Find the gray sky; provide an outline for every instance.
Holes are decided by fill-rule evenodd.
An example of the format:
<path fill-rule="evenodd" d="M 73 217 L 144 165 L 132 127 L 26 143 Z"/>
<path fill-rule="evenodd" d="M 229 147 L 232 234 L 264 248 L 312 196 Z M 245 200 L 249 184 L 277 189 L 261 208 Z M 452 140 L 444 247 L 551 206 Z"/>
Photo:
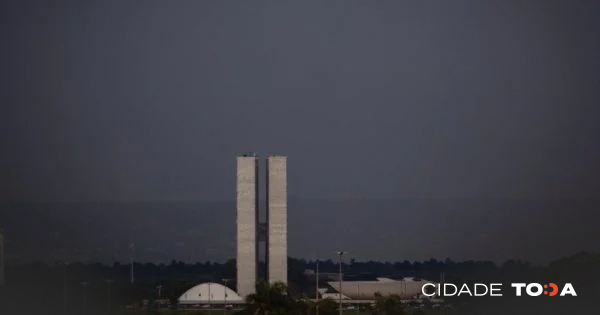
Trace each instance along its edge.
<path fill-rule="evenodd" d="M 242 3 L 210 1 L 8 1 L 3 9 L 2 103 L 2 200 L 175 200 L 232 199 L 235 155 L 248 150 L 289 155 L 291 194 L 307 197 L 446 198 L 498 198 L 595 197 L 600 186 L 597 175 L 599 152 L 597 144 L 600 85 L 597 21 L 598 5 L 591 1 L 399 1 L 357 2 L 287 1 Z"/>
<path fill-rule="evenodd" d="M 1 201 L 81 201 L 234 200 L 235 155 L 245 151 L 289 155 L 289 187 L 292 197 L 345 200 L 349 198 L 426 200 L 437 199 L 596 199 L 600 190 L 598 136 L 600 132 L 600 45 L 597 19 L 600 7 L 597 1 L 213 1 L 29 1 L 3 1 L 1 9 L 1 79 L 0 196 Z"/>

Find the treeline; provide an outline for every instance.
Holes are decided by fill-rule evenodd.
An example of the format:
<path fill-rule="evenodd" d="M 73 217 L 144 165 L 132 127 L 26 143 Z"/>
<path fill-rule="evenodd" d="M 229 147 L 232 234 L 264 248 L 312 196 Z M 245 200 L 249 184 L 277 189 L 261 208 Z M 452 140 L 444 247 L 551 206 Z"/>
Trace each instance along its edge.
<path fill-rule="evenodd" d="M 195 285 L 204 282 L 223 282 L 223 279 L 232 279 L 227 284 L 235 289 L 235 259 L 222 263 L 209 262 L 189 264 L 174 260 L 169 264 L 133 263 L 133 285 L 131 281 L 131 265 L 119 263 L 111 265 L 74 263 L 66 264 L 52 264 L 36 263 L 6 266 L 6 285 L 0 292 L 0 314 L 19 314 L 19 310 L 41 307 L 57 314 L 80 314 L 85 310 L 86 314 L 105 313 L 110 309 L 121 309 L 128 305 L 138 304 L 144 299 L 154 300 L 160 298 L 174 302 L 185 291 Z M 441 261 L 433 259 L 420 262 L 400 262 L 390 263 L 371 261 L 348 261 L 343 264 L 344 278 L 348 280 L 369 280 L 379 277 L 401 278 L 410 277 L 439 281 L 442 273 L 446 282 L 454 283 L 531 282 L 544 283 L 573 282 L 580 295 L 600 297 L 600 292 L 596 284 L 600 281 L 600 255 L 581 253 L 552 263 L 548 266 L 536 266 L 526 262 L 511 260 L 499 265 L 489 261 L 473 261 L 455 262 L 449 259 Z M 314 276 L 304 274 L 307 269 L 315 269 L 316 262 L 290 258 L 288 262 L 288 287 L 290 294 L 296 297 L 314 297 Z M 319 261 L 319 272 L 337 274 L 339 266 L 336 261 Z M 264 264 L 258 267 L 264 271 Z"/>

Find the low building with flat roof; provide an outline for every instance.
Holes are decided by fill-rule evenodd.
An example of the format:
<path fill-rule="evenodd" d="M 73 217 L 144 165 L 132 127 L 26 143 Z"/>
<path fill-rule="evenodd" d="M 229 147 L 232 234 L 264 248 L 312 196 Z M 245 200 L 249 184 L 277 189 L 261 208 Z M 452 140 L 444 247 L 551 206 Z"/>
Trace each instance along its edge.
<path fill-rule="evenodd" d="M 422 286 L 428 283 L 436 284 L 435 282 L 426 280 L 416 280 L 413 278 L 405 278 L 402 280 L 397 280 L 386 278 L 378 278 L 374 281 L 343 281 L 341 291 L 342 295 L 353 300 L 374 300 L 377 292 L 383 296 L 396 295 L 403 299 L 414 298 L 422 295 Z M 332 288 L 338 292 L 340 292 L 340 281 L 331 281 L 326 283 Z"/>

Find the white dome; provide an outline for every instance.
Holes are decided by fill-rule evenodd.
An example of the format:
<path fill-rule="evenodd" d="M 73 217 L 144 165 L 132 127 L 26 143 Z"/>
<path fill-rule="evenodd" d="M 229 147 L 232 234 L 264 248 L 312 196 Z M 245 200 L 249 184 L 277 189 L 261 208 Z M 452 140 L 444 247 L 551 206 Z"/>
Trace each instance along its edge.
<path fill-rule="evenodd" d="M 191 288 L 184 293 L 179 298 L 179 303 L 186 304 L 190 304 L 231 303 L 239 303 L 244 301 L 236 292 L 221 284 L 217 283 L 202 283 Z"/>

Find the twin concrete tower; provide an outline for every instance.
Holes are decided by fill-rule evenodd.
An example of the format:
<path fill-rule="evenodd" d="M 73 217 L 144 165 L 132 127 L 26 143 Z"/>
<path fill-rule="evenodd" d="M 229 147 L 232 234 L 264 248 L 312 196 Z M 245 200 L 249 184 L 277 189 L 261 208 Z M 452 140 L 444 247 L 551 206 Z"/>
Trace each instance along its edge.
<path fill-rule="evenodd" d="M 259 253 L 259 242 L 264 241 L 266 245 L 266 276 L 269 283 L 280 282 L 287 283 L 287 156 L 267 156 L 266 161 L 266 222 L 261 223 L 259 219 L 259 159 L 254 152 L 237 157 L 237 256 L 236 260 L 237 268 L 237 292 L 240 296 L 244 297 L 255 292 L 255 285 L 258 277 Z"/>

